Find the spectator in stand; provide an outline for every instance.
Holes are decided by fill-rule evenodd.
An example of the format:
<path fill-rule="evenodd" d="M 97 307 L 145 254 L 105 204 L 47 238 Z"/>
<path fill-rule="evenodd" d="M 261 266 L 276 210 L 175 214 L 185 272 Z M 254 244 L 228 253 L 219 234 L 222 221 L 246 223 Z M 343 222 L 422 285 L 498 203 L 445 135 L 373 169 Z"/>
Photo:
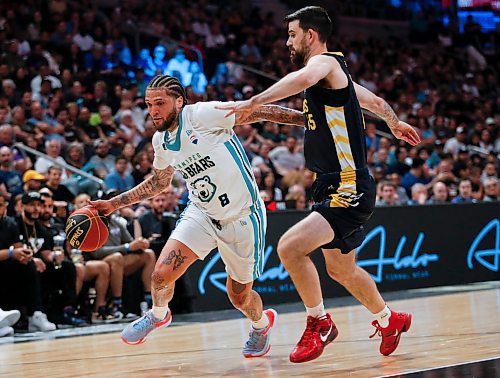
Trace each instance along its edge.
<path fill-rule="evenodd" d="M 56 121 L 48 116 L 39 101 L 33 101 L 31 104 L 31 118 L 27 122 L 32 124 L 37 129 L 41 131 L 44 135 L 44 140 L 52 140 L 54 139 L 62 141 L 64 139 L 63 135 L 64 131 L 64 126 L 60 124 Z"/>
<path fill-rule="evenodd" d="M 109 145 L 106 139 L 98 139 L 94 141 L 94 146 L 96 154 L 92 156 L 89 162 L 95 175 L 102 179 L 103 179 L 114 169 L 116 157 L 109 153 L 110 149 Z"/>
<path fill-rule="evenodd" d="M 23 175 L 23 190 L 24 192 L 37 191 L 41 188 L 43 184 L 46 180 L 45 176 L 34 170 L 27 170 Z"/>
<path fill-rule="evenodd" d="M 108 174 L 105 178 L 105 183 L 108 190 L 112 190 L 125 191 L 130 190 L 134 185 L 134 180 L 132 176 L 127 171 L 128 162 L 127 158 L 123 156 L 120 156 L 116 158 L 114 170 Z"/>
<path fill-rule="evenodd" d="M 272 171 L 268 171 L 266 172 L 262 172 L 262 176 L 260 184 L 260 192 L 262 197 L 265 198 L 266 206 L 268 210 L 273 211 L 277 210 L 276 206 L 276 202 L 283 201 L 283 195 L 281 189 L 277 187 L 275 177 Z"/>
<path fill-rule="evenodd" d="M 402 178 L 401 182 L 401 186 L 405 188 L 408 194 L 409 194 L 412 186 L 417 183 L 426 184 L 431 183 L 431 178 L 427 175 L 426 171 L 425 162 L 419 158 L 415 158 L 412 163 L 410 171 L 405 174 Z"/>
<path fill-rule="evenodd" d="M 458 196 L 457 196 L 450 202 L 455 203 L 474 203 L 478 202 L 476 200 L 472 198 L 472 185 L 470 179 L 463 179 L 459 181 L 458 190 Z"/>
<path fill-rule="evenodd" d="M 8 200 L 12 199 L 17 195 L 23 192 L 23 181 L 20 172 L 15 169 L 14 164 L 14 159 L 12 151 L 9 147 L 3 146 L 5 147 L 0 147 L 0 188 L 3 183 L 4 187 L 4 194 Z M 9 213 L 13 213 L 10 210 Z"/>
<path fill-rule="evenodd" d="M 448 189 L 445 183 L 438 181 L 433 185 L 432 190 L 433 195 L 432 196 L 427 202 L 427 204 L 441 204 L 448 203 L 448 195 L 449 197 Z"/>
<path fill-rule="evenodd" d="M 191 86 L 193 91 L 197 95 L 205 95 L 205 89 L 208 84 L 207 78 L 203 72 L 202 73 L 198 62 L 194 61 L 190 63 L 189 72 L 185 75 L 184 80 L 184 86 Z"/>
<path fill-rule="evenodd" d="M 376 206 L 384 207 L 387 206 L 396 206 L 401 205 L 400 199 L 399 199 L 396 191 L 397 187 L 391 182 L 384 182 L 379 184 L 380 186 L 380 194 L 381 192 L 380 198 L 378 198 L 376 202 Z"/>
<path fill-rule="evenodd" d="M 61 155 L 61 149 L 62 145 L 60 140 L 54 140 L 47 140 L 45 143 L 46 154 L 50 157 L 63 164 L 67 163 Z M 48 169 L 56 163 L 43 157 L 39 157 L 35 163 L 35 170 L 40 173 L 44 175 L 48 173 Z M 64 180 L 68 177 L 65 171 L 63 171 L 61 177 L 62 180 Z"/>
<path fill-rule="evenodd" d="M 165 62 L 166 48 L 161 45 L 157 45 L 154 49 L 153 53 L 153 57 L 149 57 L 144 68 L 145 78 L 148 81 L 154 76 L 158 74 L 164 74 L 167 68 L 167 63 Z M 145 52 L 143 52 L 143 57 L 146 58 Z"/>
<path fill-rule="evenodd" d="M 500 187 L 498 184 L 498 179 L 496 178 L 489 178 L 485 180 L 484 185 L 484 197 L 481 199 L 485 202 L 489 202 L 498 201 L 500 197 Z"/>
<path fill-rule="evenodd" d="M 58 213 L 61 216 L 66 216 L 65 211 L 59 209 L 67 209 L 68 205 L 73 202 L 75 196 L 65 185 L 61 184 L 61 179 L 63 170 L 58 166 L 51 166 L 48 170 L 47 176 L 47 180 L 44 186 L 51 191 L 54 202 L 55 200 L 55 205 L 58 209 Z"/>
<path fill-rule="evenodd" d="M 187 77 L 189 73 L 190 61 L 186 57 L 184 51 L 181 49 L 177 49 L 173 58 L 169 60 L 165 70 L 164 74 L 174 76 L 174 72 L 177 72 L 179 77 L 178 78 L 181 82 L 185 82 L 185 78 Z"/>
<path fill-rule="evenodd" d="M 131 174 L 136 184 L 137 185 L 144 180 L 146 176 L 150 174 L 152 170 L 152 163 L 149 158 L 147 154 L 143 151 L 142 151 L 135 155 L 134 162 L 134 168 Z"/>
<path fill-rule="evenodd" d="M 458 153 L 461 148 L 466 148 L 465 142 L 466 140 L 466 132 L 465 125 L 460 125 L 462 126 L 457 127 L 456 131 L 455 136 L 447 140 L 444 147 L 444 153 L 451 153 L 455 159 L 458 157 Z"/>
<path fill-rule="evenodd" d="M 270 151 L 269 156 L 275 167 L 279 175 L 284 176 L 291 170 L 301 170 L 304 168 L 305 162 L 302 152 L 299 152 L 301 149 L 297 142 L 297 138 L 291 136 L 286 139 L 286 145 L 277 147 Z"/>
<path fill-rule="evenodd" d="M 40 331 L 44 332 L 57 329 L 55 325 L 47 320 L 47 316 L 43 312 L 42 294 L 41 290 L 40 279 L 37 269 L 42 266 L 33 257 L 33 251 L 21 242 L 20 235 L 16 221 L 12 218 L 6 216 L 7 199 L 0 194 L 0 286 L 9 288 L 9 290 L 4 290 L 0 298 L 0 306 L 4 309 L 12 309 L 26 307 L 26 314 L 29 318 L 27 327 L 29 331 Z M 12 286 L 12 282 L 17 283 Z"/>
<path fill-rule="evenodd" d="M 411 190 L 411 194 L 412 198 L 406 203 L 409 205 L 422 205 L 426 203 L 428 199 L 428 194 L 426 186 L 423 184 L 417 183 L 412 186 Z"/>

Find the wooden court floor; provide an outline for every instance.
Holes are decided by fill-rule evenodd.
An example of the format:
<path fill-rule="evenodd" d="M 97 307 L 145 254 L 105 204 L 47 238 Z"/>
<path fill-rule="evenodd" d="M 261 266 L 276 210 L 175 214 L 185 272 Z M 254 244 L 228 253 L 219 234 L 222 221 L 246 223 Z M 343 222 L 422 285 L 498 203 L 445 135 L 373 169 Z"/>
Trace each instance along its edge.
<path fill-rule="evenodd" d="M 332 377 L 370 377 L 394 375 L 500 356 L 500 289 L 494 289 L 395 301 L 390 303 L 392 308 L 413 312 L 413 322 L 410 332 L 403 335 L 398 350 L 391 357 L 384 357 L 378 353 L 379 340 L 367 338 L 372 332 L 370 313 L 359 305 L 330 310 L 340 332 L 338 339 L 325 349 L 323 356 L 316 360 L 305 364 L 291 364 L 288 360 L 288 355 L 303 331 L 305 320 L 305 313 L 292 313 L 280 315 L 272 336 L 272 349 L 265 358 L 245 359 L 241 356 L 241 348 L 248 331 L 248 323 L 242 319 L 174 326 L 154 332 L 144 345 L 138 346 L 127 346 L 120 341 L 118 333 L 4 345 L 0 346 L 0 377 L 165 377 L 174 376 L 197 377 L 201 376 L 250 377 L 325 376 Z"/>

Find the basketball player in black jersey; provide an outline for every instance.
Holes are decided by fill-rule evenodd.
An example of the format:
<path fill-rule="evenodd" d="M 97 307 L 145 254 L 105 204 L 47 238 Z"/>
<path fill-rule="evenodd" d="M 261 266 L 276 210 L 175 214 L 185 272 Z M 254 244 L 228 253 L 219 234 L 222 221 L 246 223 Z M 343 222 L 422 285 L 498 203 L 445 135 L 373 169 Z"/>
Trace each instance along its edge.
<path fill-rule="evenodd" d="M 306 330 L 290 356 L 291 362 L 304 362 L 312 360 L 320 356 L 325 346 L 337 337 L 338 331 L 329 314 L 325 313 L 318 273 L 308 254 L 320 247 L 325 257 L 328 274 L 341 284 L 373 314 L 375 319 L 372 324 L 382 339 L 379 351 L 384 355 L 389 355 L 396 349 L 402 332 L 406 332 L 411 324 L 411 314 L 393 311 L 388 308 L 369 274 L 356 264 L 356 248 L 361 245 L 365 237 L 363 226 L 374 210 L 375 198 L 375 182 L 367 170 L 364 124 L 361 108 L 365 108 L 382 118 L 387 124 L 396 138 L 401 139 L 412 145 L 419 144 L 419 136 L 411 126 L 399 120 L 386 101 L 352 81 L 343 54 L 336 52 L 328 52 L 326 42 L 332 31 L 332 23 L 324 8 L 310 6 L 299 10 L 285 18 L 288 25 L 288 37 L 287 44 L 293 62 L 304 67 L 288 75 L 262 93 L 247 100 L 225 106 L 232 113 L 243 115 L 262 105 L 297 94 L 304 91 L 303 114 L 306 129 L 305 133 L 304 150 L 307 168 L 316 173 L 316 180 L 312 190 L 315 202 L 312 213 L 285 233 L 279 241 L 278 252 L 281 260 L 288 271 L 306 307 L 308 316 Z"/>

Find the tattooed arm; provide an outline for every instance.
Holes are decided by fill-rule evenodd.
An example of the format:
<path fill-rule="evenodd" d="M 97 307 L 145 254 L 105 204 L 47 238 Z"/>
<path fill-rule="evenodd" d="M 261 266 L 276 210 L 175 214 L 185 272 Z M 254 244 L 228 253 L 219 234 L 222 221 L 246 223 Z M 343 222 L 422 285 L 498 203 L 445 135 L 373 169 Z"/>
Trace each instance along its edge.
<path fill-rule="evenodd" d="M 304 127 L 303 113 L 299 111 L 276 105 L 265 105 L 256 109 L 247 115 L 242 113 L 238 114 L 236 118 L 235 125 L 245 124 L 263 121 L 268 121 L 285 124 L 300 126 Z"/>
<path fill-rule="evenodd" d="M 153 175 L 132 189 L 106 201 L 101 200 L 95 201 L 91 201 L 90 204 L 94 206 L 104 215 L 108 215 L 117 210 L 123 207 L 129 206 L 140 201 L 151 198 L 157 195 L 167 188 L 171 183 L 174 171 L 173 167 L 169 166 L 167 168 L 162 170 L 153 168 Z"/>
<path fill-rule="evenodd" d="M 400 120 L 399 119 L 389 104 L 383 99 L 377 96 L 367 89 L 355 83 L 354 84 L 355 91 L 361 107 L 370 111 L 384 120 L 395 137 L 403 140 L 412 145 L 416 145 L 420 142 L 420 138 L 418 134 L 412 126 Z"/>

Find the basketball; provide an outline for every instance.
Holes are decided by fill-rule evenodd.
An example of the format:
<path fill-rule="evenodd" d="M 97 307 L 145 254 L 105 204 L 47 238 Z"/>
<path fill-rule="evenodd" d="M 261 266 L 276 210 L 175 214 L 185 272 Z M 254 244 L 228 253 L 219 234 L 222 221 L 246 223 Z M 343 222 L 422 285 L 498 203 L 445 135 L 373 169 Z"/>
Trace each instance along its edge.
<path fill-rule="evenodd" d="M 66 225 L 66 232 L 68 241 L 72 247 L 85 252 L 91 252 L 103 246 L 109 237 L 109 228 L 107 218 L 99 213 L 92 205 L 87 205 L 73 212 L 68 219 Z"/>

